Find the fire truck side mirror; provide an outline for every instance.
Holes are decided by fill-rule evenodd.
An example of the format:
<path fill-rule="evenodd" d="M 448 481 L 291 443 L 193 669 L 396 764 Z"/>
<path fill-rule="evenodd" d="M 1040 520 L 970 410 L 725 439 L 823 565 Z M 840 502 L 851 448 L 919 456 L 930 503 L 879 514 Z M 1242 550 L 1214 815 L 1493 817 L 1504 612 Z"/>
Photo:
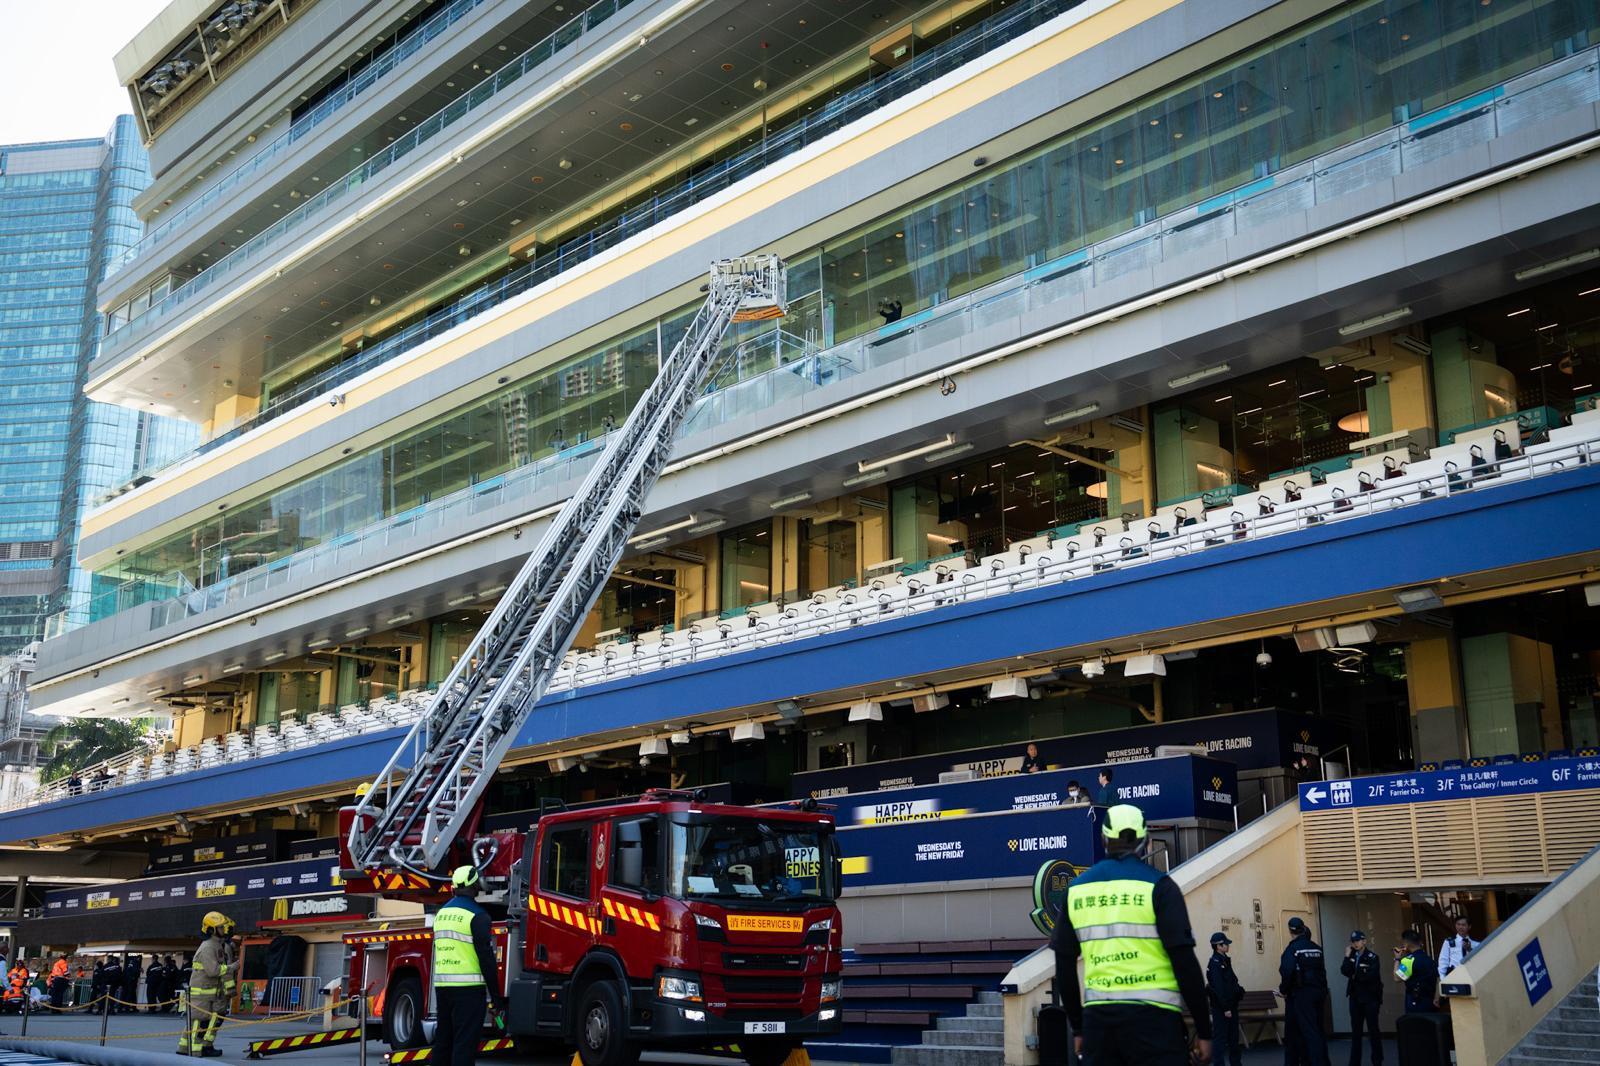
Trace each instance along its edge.
<path fill-rule="evenodd" d="M 644 874 L 643 866 L 644 854 L 642 835 L 642 824 L 636 821 L 620 823 L 617 828 L 617 869 L 614 880 L 619 884 L 638 889 L 643 888 Z"/>

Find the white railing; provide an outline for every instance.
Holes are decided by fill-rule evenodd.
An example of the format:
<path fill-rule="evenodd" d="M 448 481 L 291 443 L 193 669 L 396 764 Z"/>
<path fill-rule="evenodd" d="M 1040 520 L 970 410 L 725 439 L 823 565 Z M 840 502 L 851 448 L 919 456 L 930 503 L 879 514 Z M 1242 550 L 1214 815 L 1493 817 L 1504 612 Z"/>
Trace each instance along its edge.
<path fill-rule="evenodd" d="M 1429 458 L 1407 464 L 1396 460 L 1331 473 L 1321 484 L 1284 488 L 1237 497 L 1227 504 L 1190 515 L 1168 508 L 1153 518 L 1109 519 L 1072 537 L 1040 537 L 1013 543 L 1008 551 L 972 563 L 959 558 L 942 561 L 922 573 L 895 573 L 858 587 L 834 587 L 792 604 L 758 604 L 736 619 L 706 619 L 676 631 L 655 630 L 632 641 L 609 643 L 589 652 L 570 652 L 546 691 L 563 691 L 896 619 L 922 615 L 951 605 L 1049 586 L 1250 541 L 1361 518 L 1581 467 L 1600 458 L 1600 411 L 1580 412 L 1577 424 L 1552 431 L 1553 441 L 1528 447 L 1505 458 L 1493 459 L 1492 427 L 1475 443 L 1464 441 L 1435 450 Z M 411 726 L 427 707 L 430 693 L 414 689 L 383 700 L 320 710 L 305 718 L 228 735 L 170 753 L 131 752 L 81 772 L 82 791 L 97 791 L 322 745 L 366 733 Z M 58 780 L 4 809 L 38 806 L 76 795 Z"/>

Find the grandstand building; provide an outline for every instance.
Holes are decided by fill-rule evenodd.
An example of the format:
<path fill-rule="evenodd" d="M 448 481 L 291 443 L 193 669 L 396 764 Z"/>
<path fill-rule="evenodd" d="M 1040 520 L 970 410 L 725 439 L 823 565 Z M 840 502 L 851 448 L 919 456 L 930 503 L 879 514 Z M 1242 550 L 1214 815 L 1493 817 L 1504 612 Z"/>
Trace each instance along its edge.
<path fill-rule="evenodd" d="M 98 289 L 105 330 L 84 388 L 90 399 L 196 423 L 195 449 L 108 492 L 83 519 L 79 558 L 95 580 L 86 623 L 43 643 L 30 689 L 34 710 L 61 715 L 172 717 L 164 744 L 114 760 L 93 790 L 44 792 L 5 817 L 7 839 L 74 848 L 144 837 L 157 849 L 235 835 L 332 836 L 336 809 L 385 759 L 686 325 L 713 259 L 768 250 L 788 263 L 789 315 L 736 327 L 624 561 L 489 797 L 493 816 L 668 784 L 714 785 L 745 801 L 827 796 L 1081 766 L 1196 760 L 1140 787 L 1192 790 L 1165 830 L 1174 860 L 1191 856 L 1320 778 L 1553 760 L 1600 744 L 1600 547 L 1592 521 L 1600 486 L 1600 8 L 1576 1 L 890 0 L 872 4 L 679 0 L 210 3 L 177 0 L 116 57 L 150 153 L 153 183 L 134 203 L 146 227 Z M 860 882 L 855 909 L 884 941 L 1020 942 L 1033 934 L 1016 894 L 1030 877 L 945 864 L 936 926 L 897 887 L 927 875 Z M 1582 853 L 1557 852 L 1526 868 L 1329 882 L 1368 928 L 1393 931 L 1462 909 L 1492 929 Z M 1572 814 L 1573 848 L 1600 843 L 1599 801 Z M 99 927 L 39 924 L 36 937 L 98 937 Z"/>

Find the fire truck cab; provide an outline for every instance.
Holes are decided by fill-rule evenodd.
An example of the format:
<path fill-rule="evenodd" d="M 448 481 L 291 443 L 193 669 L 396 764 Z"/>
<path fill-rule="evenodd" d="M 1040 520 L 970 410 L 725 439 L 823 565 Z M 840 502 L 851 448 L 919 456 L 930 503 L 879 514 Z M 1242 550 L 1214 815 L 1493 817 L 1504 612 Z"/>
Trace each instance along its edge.
<path fill-rule="evenodd" d="M 510 859 L 504 897 L 508 920 L 496 924 L 497 977 L 509 1001 L 508 1028 L 515 1036 L 547 1038 L 575 1046 L 587 1066 L 626 1066 L 645 1048 L 692 1050 L 734 1045 L 752 1066 L 776 1066 L 808 1037 L 838 1033 L 842 1022 L 842 933 L 838 908 L 839 865 L 831 815 L 801 808 L 756 808 L 702 803 L 687 793 L 654 792 L 637 801 L 545 814 L 530 833 L 499 838 L 502 861 Z M 351 989 L 365 989 L 383 1017 L 385 1036 L 394 1047 L 419 1045 L 432 1005 L 427 928 L 347 936 Z"/>

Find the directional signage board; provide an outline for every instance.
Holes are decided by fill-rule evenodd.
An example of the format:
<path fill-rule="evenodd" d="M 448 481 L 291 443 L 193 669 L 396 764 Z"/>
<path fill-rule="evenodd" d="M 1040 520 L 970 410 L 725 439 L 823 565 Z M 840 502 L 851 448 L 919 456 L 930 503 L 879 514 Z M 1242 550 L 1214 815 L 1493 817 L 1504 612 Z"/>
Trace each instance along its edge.
<path fill-rule="evenodd" d="M 1466 799 L 1600 788 L 1600 758 L 1572 758 L 1435 771 L 1402 773 L 1302 784 L 1299 788 L 1300 810 L 1306 812 L 1383 806 L 1456 799 Z"/>

